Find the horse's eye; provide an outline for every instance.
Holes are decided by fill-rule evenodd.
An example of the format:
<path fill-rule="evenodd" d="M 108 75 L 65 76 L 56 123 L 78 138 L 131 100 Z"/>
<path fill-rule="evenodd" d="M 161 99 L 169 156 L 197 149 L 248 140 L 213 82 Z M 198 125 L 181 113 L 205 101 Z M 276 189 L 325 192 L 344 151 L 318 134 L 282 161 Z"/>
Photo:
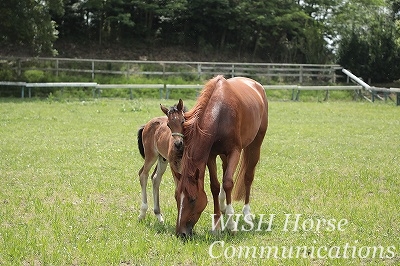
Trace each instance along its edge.
<path fill-rule="evenodd" d="M 190 197 L 189 199 L 189 203 L 192 204 L 194 204 L 196 202 L 196 198 L 194 198 Z"/>

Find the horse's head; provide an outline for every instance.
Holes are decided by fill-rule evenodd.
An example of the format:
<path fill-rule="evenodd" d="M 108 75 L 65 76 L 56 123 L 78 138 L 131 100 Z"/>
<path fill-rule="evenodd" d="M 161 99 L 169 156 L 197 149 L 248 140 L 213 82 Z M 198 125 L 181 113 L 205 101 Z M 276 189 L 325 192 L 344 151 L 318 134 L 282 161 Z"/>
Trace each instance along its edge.
<path fill-rule="evenodd" d="M 184 178 L 182 177 L 177 188 L 175 192 L 175 197 L 177 204 L 178 214 L 176 226 L 176 236 L 185 238 L 191 237 L 194 225 L 196 224 L 199 219 L 201 214 L 205 208 L 207 204 L 207 196 L 204 190 L 204 176 L 199 176 L 201 171 L 197 169 L 194 174 L 194 176 L 186 177 Z"/>
<path fill-rule="evenodd" d="M 184 145 L 183 144 L 183 124 L 185 120 L 184 117 L 184 109 L 183 102 L 180 98 L 179 101 L 177 105 L 175 105 L 169 109 L 164 106 L 160 104 L 160 107 L 163 112 L 167 115 L 168 119 L 168 120 L 167 124 L 170 129 L 172 133 L 171 134 L 174 139 L 173 144 L 174 142 L 174 147 L 177 151 L 182 153 Z"/>

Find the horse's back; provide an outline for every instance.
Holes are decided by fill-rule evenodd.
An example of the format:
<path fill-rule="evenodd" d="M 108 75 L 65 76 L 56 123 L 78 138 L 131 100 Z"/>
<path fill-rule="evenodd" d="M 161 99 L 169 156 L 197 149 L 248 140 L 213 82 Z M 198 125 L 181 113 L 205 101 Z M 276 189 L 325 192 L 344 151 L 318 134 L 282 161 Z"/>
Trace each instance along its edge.
<path fill-rule="evenodd" d="M 243 120 L 241 121 L 245 130 L 248 130 L 247 127 L 253 127 L 257 128 L 262 131 L 266 131 L 268 123 L 268 103 L 264 89 L 262 85 L 256 81 L 252 79 L 244 77 L 234 77 L 236 78 L 227 79 L 228 84 L 230 85 L 229 88 L 235 96 L 238 102 L 236 104 L 237 108 L 236 112 L 242 112 Z"/>
<path fill-rule="evenodd" d="M 210 131 L 215 132 L 218 146 L 222 147 L 236 145 L 243 148 L 250 144 L 255 138 L 257 134 L 265 134 L 268 122 L 268 104 L 263 87 L 257 82 L 251 79 L 242 77 L 237 77 L 229 79 L 220 79 L 221 82 L 217 84 L 212 96 L 210 98 L 210 102 L 205 113 L 205 120 L 207 120 L 217 128 Z"/>
<path fill-rule="evenodd" d="M 153 118 L 146 123 L 144 127 L 144 133 L 142 133 L 148 136 L 148 137 L 157 135 L 162 127 L 166 127 L 167 125 L 167 117 L 161 116 L 162 117 L 157 117 Z"/>
<path fill-rule="evenodd" d="M 161 154 L 165 159 L 168 155 L 169 139 L 169 129 L 167 125 L 168 118 L 166 116 L 162 116 L 153 118 L 149 121 L 148 121 L 144 127 L 142 135 L 143 135 L 143 144 L 144 142 L 146 152 L 151 152 L 155 154 L 157 153 Z"/>
<path fill-rule="evenodd" d="M 252 79 L 244 77 L 234 77 L 226 80 L 230 86 L 229 90 L 232 90 L 239 99 L 244 105 L 248 104 L 247 106 L 251 107 L 253 105 L 259 103 L 262 110 L 268 104 L 267 101 L 264 89 L 262 85 L 256 81 Z"/>

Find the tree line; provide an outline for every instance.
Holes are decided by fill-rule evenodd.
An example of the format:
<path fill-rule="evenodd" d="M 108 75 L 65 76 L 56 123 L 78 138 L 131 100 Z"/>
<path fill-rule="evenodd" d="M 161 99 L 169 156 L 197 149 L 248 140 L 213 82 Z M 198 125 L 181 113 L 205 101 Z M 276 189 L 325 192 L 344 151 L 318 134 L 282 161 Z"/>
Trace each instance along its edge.
<path fill-rule="evenodd" d="M 288 63 L 337 63 L 349 69 L 357 75 L 375 82 L 389 82 L 400 79 L 400 0 L 211 0 L 15 0 L 1 0 L 0 5 L 0 47 L 21 47 L 36 56 L 56 55 L 54 44 L 57 39 L 70 42 L 95 42 L 100 45 L 111 43 L 125 44 L 135 41 L 156 45 L 184 47 L 201 52 L 217 52 L 233 54 L 238 58 L 245 54 L 258 61 Z"/>

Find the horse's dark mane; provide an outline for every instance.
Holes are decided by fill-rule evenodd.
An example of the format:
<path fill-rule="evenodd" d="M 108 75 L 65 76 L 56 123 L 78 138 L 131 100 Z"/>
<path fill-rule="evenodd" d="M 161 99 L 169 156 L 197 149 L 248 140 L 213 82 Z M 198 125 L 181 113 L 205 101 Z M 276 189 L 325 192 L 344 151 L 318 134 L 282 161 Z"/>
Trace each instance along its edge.
<path fill-rule="evenodd" d="M 198 163 L 193 161 L 190 157 L 193 153 L 193 152 L 199 148 L 196 144 L 203 143 L 203 140 L 210 135 L 210 134 L 202 129 L 199 124 L 199 119 L 208 103 L 208 102 L 216 87 L 218 82 L 225 79 L 222 75 L 218 75 L 212 79 L 207 82 L 202 90 L 195 106 L 190 110 L 184 114 L 185 120 L 183 128 L 183 133 L 185 136 L 185 147 L 184 151 L 183 160 L 186 163 L 182 165 L 182 170 L 187 172 L 188 176 L 193 176 L 197 168 L 195 164 Z"/>

